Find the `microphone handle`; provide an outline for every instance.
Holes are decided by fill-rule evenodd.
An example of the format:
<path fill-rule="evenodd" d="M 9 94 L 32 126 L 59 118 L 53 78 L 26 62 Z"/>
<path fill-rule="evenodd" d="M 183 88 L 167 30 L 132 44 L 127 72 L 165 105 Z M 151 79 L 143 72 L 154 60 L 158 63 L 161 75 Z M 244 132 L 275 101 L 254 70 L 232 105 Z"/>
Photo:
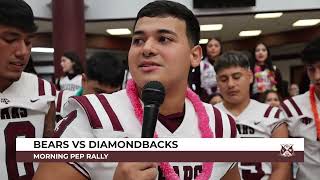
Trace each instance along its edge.
<path fill-rule="evenodd" d="M 153 138 L 154 136 L 155 129 L 158 117 L 159 110 L 159 106 L 154 104 L 149 104 L 151 105 L 145 105 L 144 107 L 143 122 L 142 129 L 142 133 L 141 137 L 144 138 Z"/>

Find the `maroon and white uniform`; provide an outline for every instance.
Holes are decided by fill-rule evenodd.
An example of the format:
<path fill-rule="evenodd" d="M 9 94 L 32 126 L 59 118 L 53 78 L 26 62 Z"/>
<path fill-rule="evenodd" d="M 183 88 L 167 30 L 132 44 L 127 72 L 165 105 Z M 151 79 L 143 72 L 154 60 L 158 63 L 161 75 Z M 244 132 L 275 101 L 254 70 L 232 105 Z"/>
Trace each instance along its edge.
<path fill-rule="evenodd" d="M 284 122 L 285 122 L 285 118 L 283 114 L 279 108 L 268 106 L 270 105 L 264 104 L 254 100 L 250 100 L 249 104 L 241 114 L 237 117 L 233 116 L 237 125 L 238 136 L 242 138 L 270 138 L 274 129 Z M 240 172 L 242 179 L 247 180 L 266 180 L 270 177 L 272 170 L 271 163 L 267 163 L 263 162 L 255 163 L 241 162 L 239 166 Z M 223 103 L 220 103 L 214 106 L 228 113 L 229 114 L 233 114 L 224 107 Z"/>
<path fill-rule="evenodd" d="M 290 136 L 295 137 L 300 137 L 304 138 L 304 162 L 298 163 L 297 180 L 310 180 L 319 179 L 320 175 L 320 143 L 317 139 L 316 128 L 315 122 L 313 114 L 311 110 L 311 106 L 309 98 L 309 91 L 305 93 L 286 100 L 283 102 L 282 107 L 289 120 L 288 124 L 288 128 Z M 316 103 L 318 112 L 320 112 L 320 102 L 316 95 Z"/>
<path fill-rule="evenodd" d="M 31 180 L 33 176 L 34 172 L 38 165 L 34 163 L 30 163 L 16 162 L 15 147 L 16 149 L 16 138 L 33 137 L 42 138 L 43 136 L 45 115 L 47 114 L 50 106 L 50 102 L 54 101 L 55 89 L 52 84 L 35 76 L 35 75 L 23 72 L 19 80 L 15 82 L 3 92 L 0 95 L 1 100 L 0 103 L 0 140 L 1 144 L 0 149 L 0 180 L 15 179 L 20 179 Z"/>
<path fill-rule="evenodd" d="M 122 138 L 126 137 L 133 138 L 140 138 L 142 128 L 134 113 L 134 110 L 132 106 L 125 90 L 111 94 L 106 94 L 79 96 L 70 98 L 66 106 L 65 110 L 71 113 L 59 123 L 55 133 L 55 137 L 71 138 L 75 137 L 82 138 Z M 160 137 L 165 138 L 200 138 L 201 135 L 197 125 L 198 121 L 194 108 L 190 101 L 186 98 L 185 103 L 185 113 L 182 118 L 181 124 L 173 128 L 160 122 L 161 115 L 156 127 L 156 131 Z M 208 104 L 204 104 L 210 120 L 210 126 L 217 137 L 232 138 L 237 136 L 236 126 L 232 118 L 229 116 Z M 117 163 L 90 163 L 82 162 L 71 164 L 86 177 L 96 180 L 112 179 Z M 202 171 L 202 163 L 192 162 L 178 162 L 176 163 L 170 163 L 174 168 L 179 171 L 179 176 L 183 179 L 194 179 L 196 175 Z M 214 163 L 213 172 L 210 179 L 220 179 L 229 169 L 233 167 L 235 163 Z M 160 171 L 158 179 L 164 179 Z"/>
<path fill-rule="evenodd" d="M 74 91 L 64 90 L 62 91 L 57 91 L 56 96 L 55 102 L 56 110 L 56 117 L 57 115 L 59 119 L 65 116 L 67 114 L 64 114 L 63 108 L 65 103 L 67 102 L 69 97 L 74 96 L 75 96 L 76 92 Z"/>

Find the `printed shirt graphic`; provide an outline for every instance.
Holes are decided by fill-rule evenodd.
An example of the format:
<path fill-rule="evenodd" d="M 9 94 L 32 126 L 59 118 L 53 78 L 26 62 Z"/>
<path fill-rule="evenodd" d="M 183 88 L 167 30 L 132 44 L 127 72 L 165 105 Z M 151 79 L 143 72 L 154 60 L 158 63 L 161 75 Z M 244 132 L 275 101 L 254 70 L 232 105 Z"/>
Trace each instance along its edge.
<path fill-rule="evenodd" d="M 285 117 L 279 108 L 268 106 L 270 105 L 264 104 L 254 100 L 250 100 L 249 104 L 243 112 L 237 117 L 233 116 L 237 125 L 238 136 L 242 138 L 270 138 L 274 129 L 286 121 Z M 260 163 L 241 162 L 239 165 L 240 172 L 242 179 L 247 180 L 266 180 L 270 178 L 271 172 L 271 163 Z M 223 105 L 223 103 L 220 103 L 214 106 L 232 115 Z"/>
<path fill-rule="evenodd" d="M 141 134 L 141 126 L 134 114 L 133 108 L 130 103 L 126 91 L 124 90 L 111 94 L 89 95 L 78 97 L 71 97 L 65 107 L 65 110 L 71 113 L 72 118 L 66 118 L 59 123 L 55 133 L 56 138 L 60 136 L 64 138 L 78 137 L 99 138 L 122 138 L 124 137 L 139 138 Z M 172 133 L 162 124 L 158 120 L 156 128 L 159 137 L 168 138 L 193 137 L 201 137 L 200 133 L 196 125 L 198 122 L 194 109 L 190 101 L 186 99 L 185 104 L 185 115 L 183 120 L 179 127 Z M 204 104 L 210 119 L 210 125 L 214 133 L 217 132 L 216 137 L 223 137 L 225 138 L 236 137 L 236 129 L 234 121 L 222 112 L 208 104 Z M 97 180 L 112 179 L 117 163 L 92 163 L 80 162 L 78 163 L 70 163 L 85 176 Z M 193 163 L 185 162 L 182 163 L 176 162 L 170 164 L 179 171 L 179 174 L 182 179 L 192 179 L 202 171 L 202 163 L 192 162 Z M 229 169 L 233 167 L 234 163 L 214 163 L 213 172 L 210 180 L 220 179 Z M 158 179 L 163 179 L 160 171 Z M 215 114 L 217 118 L 215 121 Z"/>
<path fill-rule="evenodd" d="M 311 106 L 309 98 L 309 91 L 301 95 L 295 96 L 292 98 L 285 100 L 282 105 L 283 110 L 285 113 L 289 120 L 288 125 L 289 135 L 293 137 L 300 137 L 304 138 L 304 162 L 298 163 L 297 180 L 312 180 L 317 179 L 320 175 L 320 142 L 317 140 L 316 127 L 313 114 L 311 110 Z M 318 112 L 320 112 L 320 102 L 316 95 L 316 103 Z"/>
<path fill-rule="evenodd" d="M 0 141 L 2 144 L 0 147 L 0 165 L 1 169 L 0 178 L 1 180 L 14 179 L 31 179 L 38 165 L 37 163 L 30 163 L 16 162 L 15 147 L 16 138 L 33 137 L 43 138 L 44 120 L 50 106 L 50 102 L 54 100 L 55 90 L 53 86 L 46 81 L 39 78 L 32 74 L 26 73 L 22 73 L 21 78 L 15 82 L 7 89 L 2 93 L 0 93 L 1 102 L 0 103 Z"/>
<path fill-rule="evenodd" d="M 82 75 L 77 75 L 71 79 L 68 78 L 68 76 L 62 77 L 60 80 L 60 90 L 62 90 L 77 91 L 82 85 Z"/>

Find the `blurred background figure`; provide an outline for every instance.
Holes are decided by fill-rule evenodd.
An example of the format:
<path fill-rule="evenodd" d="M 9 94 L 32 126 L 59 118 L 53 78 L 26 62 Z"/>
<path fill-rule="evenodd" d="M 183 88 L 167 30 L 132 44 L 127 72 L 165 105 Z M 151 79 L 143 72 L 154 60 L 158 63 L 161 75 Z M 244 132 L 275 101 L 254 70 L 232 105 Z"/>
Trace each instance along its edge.
<path fill-rule="evenodd" d="M 206 55 L 197 68 L 193 69 L 191 74 L 189 78 L 189 85 L 192 89 L 194 91 L 200 96 L 201 100 L 205 102 L 209 102 L 210 101 L 209 96 L 217 92 L 217 88 L 216 73 L 214 69 L 214 65 L 213 65 L 216 59 L 220 54 L 221 56 L 222 50 L 221 41 L 217 38 L 211 38 L 208 42 L 206 46 Z"/>
<path fill-rule="evenodd" d="M 262 99 L 265 91 L 270 90 L 277 91 L 283 96 L 282 82 L 282 78 L 280 72 L 272 63 L 270 52 L 267 46 L 263 43 L 258 43 L 260 44 L 257 44 L 254 50 L 253 59 L 251 62 L 251 69 L 253 73 L 254 80 L 252 86 L 252 92 L 251 94 L 253 99 L 255 99 L 263 103 Z"/>
<path fill-rule="evenodd" d="M 274 107 L 280 107 L 280 103 L 282 102 L 282 98 L 281 97 L 277 91 L 269 90 L 267 90 L 264 95 L 263 102 L 270 105 Z"/>
<path fill-rule="evenodd" d="M 124 62 L 111 55 L 108 53 L 100 52 L 102 53 L 97 53 L 91 56 L 86 63 L 86 72 L 82 76 L 82 84 L 83 94 L 92 94 L 105 93 L 110 94 L 117 91 L 121 89 L 124 78 L 125 72 L 126 67 Z"/>
<path fill-rule="evenodd" d="M 219 103 L 223 101 L 223 98 L 221 94 L 219 93 L 213 93 L 215 94 L 211 94 L 208 98 L 208 103 L 214 105 Z"/>
<path fill-rule="evenodd" d="M 290 97 L 294 96 L 299 95 L 299 86 L 298 85 L 293 83 L 293 84 L 290 85 L 289 89 L 289 93 Z"/>
<path fill-rule="evenodd" d="M 55 102 L 56 104 L 56 121 L 60 120 L 67 114 L 64 114 L 63 106 L 67 101 L 69 97 L 74 96 L 79 96 L 89 94 L 98 94 L 103 93 L 110 94 L 114 92 L 119 91 L 121 88 L 124 77 L 126 66 L 124 62 L 112 55 L 108 53 L 104 52 L 99 52 L 101 53 L 96 53 L 91 56 L 86 62 L 86 67 L 85 71 L 82 75 L 82 86 L 77 91 L 73 91 L 65 90 L 59 91 Z"/>
<path fill-rule="evenodd" d="M 76 53 L 72 52 L 66 52 L 61 58 L 61 60 L 60 65 L 61 65 L 64 76 L 59 79 L 57 83 L 57 88 L 60 90 L 67 90 L 74 91 L 78 90 L 81 86 L 82 75 L 83 71 L 82 65 L 81 65 L 79 56 Z"/>

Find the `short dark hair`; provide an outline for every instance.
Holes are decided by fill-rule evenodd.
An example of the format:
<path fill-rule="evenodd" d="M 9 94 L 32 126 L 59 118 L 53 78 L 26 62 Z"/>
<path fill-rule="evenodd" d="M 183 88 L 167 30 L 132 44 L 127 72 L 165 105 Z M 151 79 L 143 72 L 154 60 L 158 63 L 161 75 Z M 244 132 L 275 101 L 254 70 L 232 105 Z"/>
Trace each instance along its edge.
<path fill-rule="evenodd" d="M 83 68 L 81 63 L 80 58 L 77 53 L 70 51 L 71 52 L 66 52 L 62 55 L 65 57 L 71 60 L 71 62 L 73 62 L 74 63 L 72 67 L 72 68 L 74 72 L 74 74 L 82 74 L 83 72 Z"/>
<path fill-rule="evenodd" d="M 240 67 L 248 69 L 250 68 L 249 58 L 243 53 L 239 51 L 227 51 L 217 58 L 216 62 L 215 60 L 214 68 L 216 72 L 217 73 L 223 69 L 229 68 L 232 67 Z"/>
<path fill-rule="evenodd" d="M 86 64 L 86 74 L 89 80 L 95 80 L 104 85 L 108 85 L 112 87 L 117 87 L 121 86 L 124 79 L 125 69 L 125 62 L 108 53 L 104 52 L 94 53 L 87 61 Z"/>
<path fill-rule="evenodd" d="M 305 47 L 302 52 L 302 60 L 304 64 L 313 64 L 317 62 L 320 62 L 320 37 L 317 37 L 317 38 L 308 43 Z"/>
<path fill-rule="evenodd" d="M 26 32 L 31 33 L 35 32 L 37 29 L 37 27 L 34 21 L 34 17 L 33 12 L 30 6 L 23 0 L 0 0 L 0 24 L 3 25 L 7 26 L 14 27 L 21 30 Z"/>
<path fill-rule="evenodd" d="M 183 5 L 177 2 L 169 1 L 161 1 L 157 1 L 151 2 L 145 6 L 139 11 L 135 20 L 134 27 L 135 28 L 137 22 L 140 18 L 145 17 L 174 17 L 179 19 L 185 21 L 186 25 L 186 34 L 189 40 L 190 45 L 194 45 L 192 46 L 198 45 L 200 38 L 200 28 L 198 20 L 192 12 L 192 11 Z"/>

